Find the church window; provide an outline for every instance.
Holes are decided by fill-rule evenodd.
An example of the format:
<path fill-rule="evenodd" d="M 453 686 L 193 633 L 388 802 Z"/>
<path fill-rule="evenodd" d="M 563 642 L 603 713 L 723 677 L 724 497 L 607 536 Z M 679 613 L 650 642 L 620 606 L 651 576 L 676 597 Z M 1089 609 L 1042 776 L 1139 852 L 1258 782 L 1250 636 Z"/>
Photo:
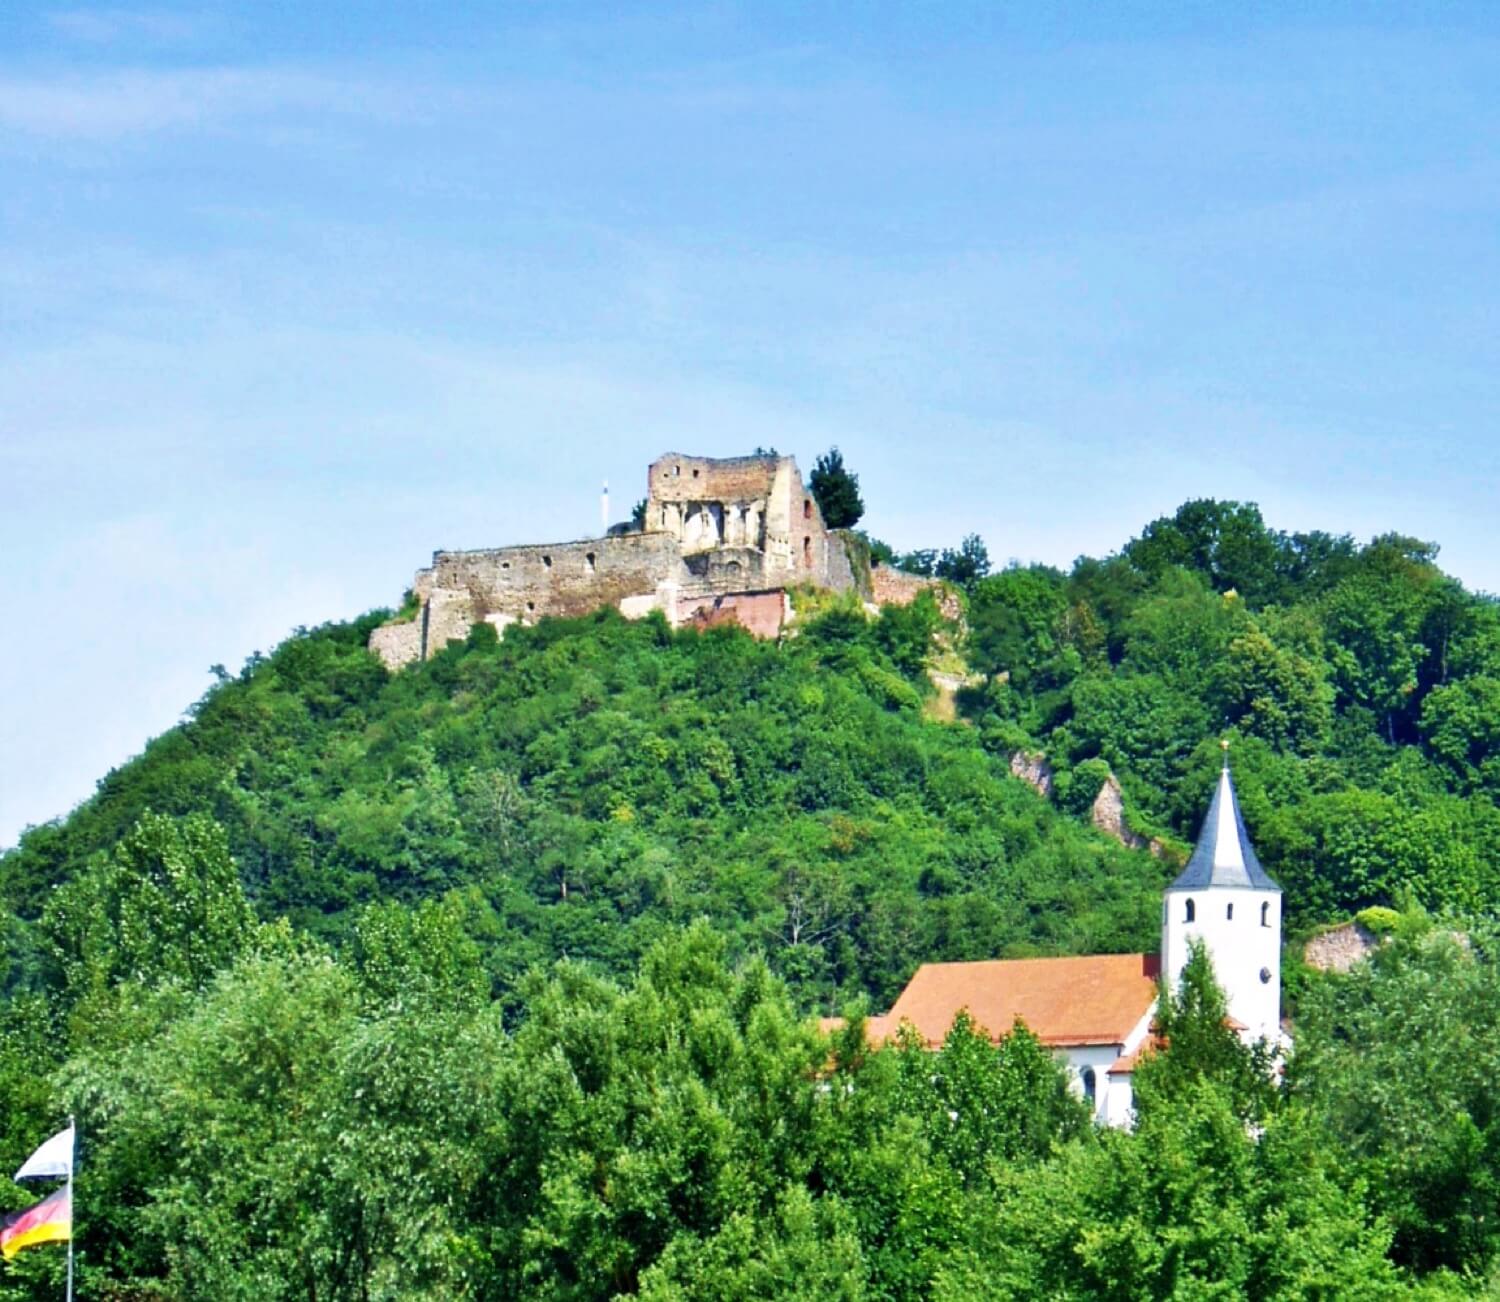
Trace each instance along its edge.
<path fill-rule="evenodd" d="M 1261 908 L 1261 926 L 1266 927 L 1270 926 L 1269 917 L 1269 902 L 1263 902 Z"/>
<path fill-rule="evenodd" d="M 1185 903 L 1185 911 L 1184 920 L 1192 923 L 1195 919 L 1195 904 L 1193 898 L 1188 898 Z"/>
<path fill-rule="evenodd" d="M 1081 1080 L 1084 1097 L 1092 1104 L 1096 1100 L 1097 1086 L 1097 1079 L 1095 1069 L 1091 1067 L 1083 1069 Z"/>
<path fill-rule="evenodd" d="M 805 567 L 811 568 L 813 562 L 810 537 L 804 537 L 803 546 L 803 561 Z"/>
<path fill-rule="evenodd" d="M 1232 920 L 1233 918 L 1234 904 L 1231 902 L 1227 904 L 1226 915 L 1226 920 Z"/>
<path fill-rule="evenodd" d="M 810 499 L 804 499 L 804 519 L 811 519 L 812 515 L 812 505 Z"/>

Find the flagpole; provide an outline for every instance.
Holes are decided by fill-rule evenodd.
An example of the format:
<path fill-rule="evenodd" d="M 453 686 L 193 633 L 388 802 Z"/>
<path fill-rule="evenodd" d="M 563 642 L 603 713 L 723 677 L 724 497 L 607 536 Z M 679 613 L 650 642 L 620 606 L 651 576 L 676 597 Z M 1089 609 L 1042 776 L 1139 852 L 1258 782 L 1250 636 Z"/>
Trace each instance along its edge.
<path fill-rule="evenodd" d="M 74 1198 L 73 1173 L 76 1156 L 76 1131 L 74 1118 L 70 1113 L 69 1124 L 73 1137 L 68 1166 L 69 1218 L 69 1233 L 67 1245 L 67 1269 L 66 1302 L 73 1302 L 74 1290 L 74 1239 L 76 1232 L 76 1223 L 74 1217 Z"/>

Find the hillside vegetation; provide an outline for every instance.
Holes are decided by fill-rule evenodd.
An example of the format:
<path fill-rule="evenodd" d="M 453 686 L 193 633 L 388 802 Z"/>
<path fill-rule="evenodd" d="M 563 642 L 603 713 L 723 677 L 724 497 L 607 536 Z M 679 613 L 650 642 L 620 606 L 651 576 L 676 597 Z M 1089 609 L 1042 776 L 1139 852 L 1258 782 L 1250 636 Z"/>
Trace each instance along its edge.
<path fill-rule="evenodd" d="M 473 634 L 429 662 L 390 676 L 364 648 L 378 616 L 302 633 L 213 686 L 182 724 L 104 780 L 91 801 L 0 858 L 7 961 L 0 1044 L 0 1156 L 16 1165 L 68 1108 L 83 1127 L 79 1253 L 87 1297 L 1198 1297 L 1210 1281 L 1233 1295 L 1358 1297 L 1477 1289 L 1500 1254 L 1500 1116 L 1489 1097 L 1500 1064 L 1499 989 L 1489 928 L 1500 863 L 1500 610 L 1441 573 L 1428 543 L 1274 534 L 1250 505 L 1204 502 L 1150 525 L 1117 556 L 1054 569 L 968 567 L 966 657 L 985 681 L 962 696 L 960 724 L 931 721 L 925 668 L 941 621 L 930 598 L 872 619 L 838 602 L 779 646 L 730 629 L 680 633 L 612 615 Z M 1373 904 L 1396 906 L 1396 936 L 1349 978 L 1294 975 L 1299 1051 L 1280 1087 L 1250 1090 L 1205 981 L 1184 996 L 1179 1034 L 1141 1083 L 1141 1125 L 1133 1135 L 1092 1133 L 1046 1054 L 1022 1029 L 994 1048 L 962 1024 L 936 1057 L 910 1044 L 868 1053 L 857 1034 L 860 1008 L 882 1009 L 922 960 L 1154 949 L 1170 861 L 1125 848 L 1086 824 L 1086 810 L 1113 771 L 1137 831 L 1180 847 L 1194 835 L 1218 767 L 1220 735 L 1230 736 L 1246 822 L 1303 930 Z M 0 1296 L 52 1296 L 61 1254 L 34 1250 L 6 1270 Z M 1051 802 L 1009 775 L 1015 751 L 1042 752 L 1056 770 Z M 831 1044 L 807 1017 L 839 1007 L 855 1027 Z"/>

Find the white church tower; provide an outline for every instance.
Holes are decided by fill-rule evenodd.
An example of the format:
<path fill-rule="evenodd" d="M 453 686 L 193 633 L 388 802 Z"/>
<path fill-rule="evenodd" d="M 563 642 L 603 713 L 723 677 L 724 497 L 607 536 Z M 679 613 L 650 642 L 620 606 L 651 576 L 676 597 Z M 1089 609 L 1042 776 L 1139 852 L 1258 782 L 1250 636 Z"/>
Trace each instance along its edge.
<path fill-rule="evenodd" d="M 1170 988 L 1175 990 L 1189 955 L 1189 942 L 1197 938 L 1206 946 L 1218 982 L 1225 992 L 1229 1015 L 1244 1028 L 1241 1033 L 1249 1042 L 1263 1038 L 1274 1044 L 1280 1040 L 1281 889 L 1259 864 L 1242 819 L 1231 778 L 1226 745 L 1225 764 L 1189 864 L 1166 891 L 1163 908 L 1161 963 Z"/>

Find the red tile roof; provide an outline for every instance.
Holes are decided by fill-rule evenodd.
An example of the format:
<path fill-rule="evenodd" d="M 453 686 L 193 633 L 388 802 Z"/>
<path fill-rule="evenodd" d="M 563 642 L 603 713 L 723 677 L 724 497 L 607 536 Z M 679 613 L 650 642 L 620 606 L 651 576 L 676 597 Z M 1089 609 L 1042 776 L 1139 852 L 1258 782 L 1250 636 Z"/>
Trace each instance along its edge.
<path fill-rule="evenodd" d="M 1162 1043 L 1154 1034 L 1149 1036 L 1130 1053 L 1120 1057 L 1107 1069 L 1108 1075 L 1131 1075 L 1143 1057 L 1162 1048 Z"/>
<path fill-rule="evenodd" d="M 920 967 L 885 1018 L 869 1018 L 869 1037 L 876 1042 L 892 1034 L 904 1022 L 910 1022 L 930 1046 L 942 1043 L 960 1010 L 967 1008 L 974 1021 L 994 1038 L 1008 1033 L 1018 1018 L 1045 1043 L 1054 1046 L 1122 1044 L 1154 1003 L 1159 962 L 1156 955 L 1120 955 L 924 964 Z"/>

